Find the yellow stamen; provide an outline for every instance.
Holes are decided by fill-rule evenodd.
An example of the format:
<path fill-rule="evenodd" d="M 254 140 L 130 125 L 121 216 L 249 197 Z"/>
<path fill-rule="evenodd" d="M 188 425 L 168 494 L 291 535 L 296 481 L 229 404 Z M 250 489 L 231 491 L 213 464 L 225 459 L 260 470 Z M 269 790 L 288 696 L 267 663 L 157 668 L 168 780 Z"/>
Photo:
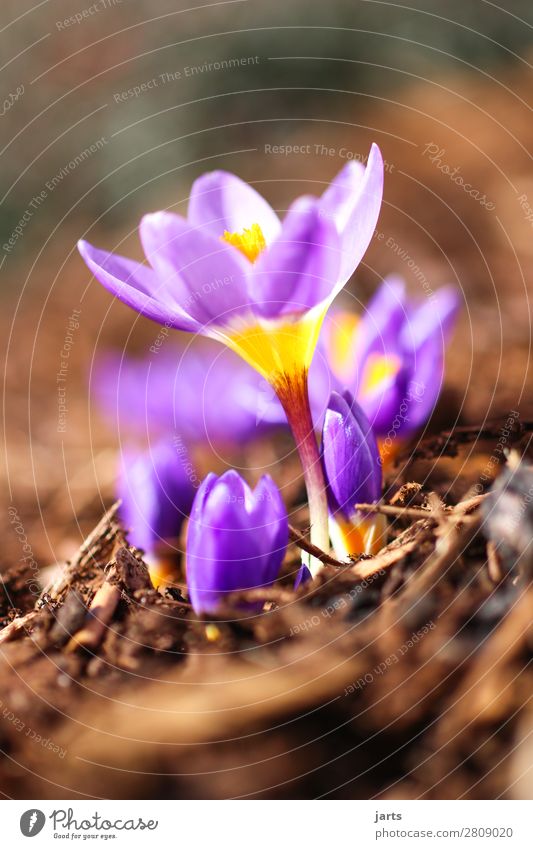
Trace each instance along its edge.
<path fill-rule="evenodd" d="M 364 370 L 360 392 L 361 396 L 373 393 L 381 384 L 397 374 L 401 366 L 401 362 L 400 358 L 394 355 L 383 355 L 375 353 L 369 356 Z"/>
<path fill-rule="evenodd" d="M 260 226 L 255 222 L 250 228 L 246 228 L 240 233 L 237 232 L 231 233 L 226 230 L 221 238 L 242 252 L 253 264 L 266 246 L 266 242 Z"/>
<path fill-rule="evenodd" d="M 356 555 L 362 553 L 376 555 L 386 543 L 386 530 L 387 526 L 386 517 L 380 514 L 370 517 L 357 518 L 353 524 L 338 514 L 330 517 L 329 524 L 330 534 L 334 549 L 338 558 L 342 560 L 348 559 L 350 555 Z"/>

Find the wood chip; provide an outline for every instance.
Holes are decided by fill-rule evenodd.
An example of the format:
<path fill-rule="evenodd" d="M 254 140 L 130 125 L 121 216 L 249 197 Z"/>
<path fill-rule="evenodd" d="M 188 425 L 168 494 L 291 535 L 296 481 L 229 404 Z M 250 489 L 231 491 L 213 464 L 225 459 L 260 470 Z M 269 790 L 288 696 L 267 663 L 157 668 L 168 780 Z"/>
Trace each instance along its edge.
<path fill-rule="evenodd" d="M 10 641 L 19 637 L 27 634 L 27 629 L 38 616 L 39 611 L 33 610 L 23 616 L 16 618 L 2 629 L 0 632 L 0 644 L 6 642 Z"/>
<path fill-rule="evenodd" d="M 72 637 L 67 646 L 67 652 L 72 652 L 80 648 L 95 650 L 102 640 L 115 611 L 121 596 L 121 591 L 118 585 L 105 581 L 95 595 L 91 604 L 86 625 Z"/>

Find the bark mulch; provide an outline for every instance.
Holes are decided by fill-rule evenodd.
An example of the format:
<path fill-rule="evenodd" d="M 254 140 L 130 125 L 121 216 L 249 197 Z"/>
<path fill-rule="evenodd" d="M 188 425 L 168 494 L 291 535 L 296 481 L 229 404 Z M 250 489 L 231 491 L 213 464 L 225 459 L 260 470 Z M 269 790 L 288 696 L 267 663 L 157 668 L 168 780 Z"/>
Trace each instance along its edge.
<path fill-rule="evenodd" d="M 6 572 L 0 597 L 0 747 L 5 753 L 0 772 L 0 791 L 12 798 L 203 798 L 254 797 L 285 798 L 513 798 L 532 793 L 526 772 L 531 761 L 533 621 L 533 591 L 527 566 L 509 568 L 483 534 L 482 493 L 470 491 L 453 500 L 449 474 L 442 472 L 433 489 L 412 479 L 389 492 L 380 509 L 389 516 L 391 541 L 378 555 L 340 564 L 329 554 L 315 580 L 293 591 L 292 578 L 301 547 L 308 548 L 304 527 L 291 529 L 292 540 L 281 580 L 275 587 L 236 595 L 216 619 L 203 621 L 188 605 L 183 577 L 163 593 L 155 591 L 140 553 L 130 546 L 112 507 L 76 554 L 35 601 L 21 566 Z M 408 467 L 410 473 L 429 461 L 434 468 L 470 440 L 470 436 L 442 434 L 416 450 L 425 453 Z M 495 439 L 499 429 L 485 428 L 474 448 L 476 470 L 488 454 L 479 441 Z"/>

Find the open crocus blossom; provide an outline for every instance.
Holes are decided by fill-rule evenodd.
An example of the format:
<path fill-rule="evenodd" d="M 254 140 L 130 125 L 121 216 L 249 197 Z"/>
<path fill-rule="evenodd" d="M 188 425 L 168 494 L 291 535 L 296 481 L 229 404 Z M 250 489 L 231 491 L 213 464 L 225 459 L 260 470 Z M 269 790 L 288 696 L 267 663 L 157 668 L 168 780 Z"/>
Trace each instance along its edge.
<path fill-rule="evenodd" d="M 270 476 L 263 476 L 253 491 L 235 471 L 231 470 L 218 477 L 212 473 L 205 478 L 196 495 L 189 522 L 187 541 L 187 582 L 191 603 L 197 613 L 214 613 L 222 600 L 231 592 L 271 585 L 278 576 L 288 541 L 288 523 L 287 514 L 279 491 Z"/>
<path fill-rule="evenodd" d="M 427 422 L 438 399 L 443 381 L 445 348 L 453 330 L 460 304 L 459 295 L 455 287 L 447 286 L 435 291 L 421 303 L 407 297 L 403 280 L 398 277 L 387 277 L 361 316 L 348 312 L 337 312 L 329 317 L 323 329 L 320 344 L 321 357 L 317 357 L 311 372 L 311 395 L 315 421 L 321 421 L 331 388 L 341 391 L 347 387 L 363 409 L 380 443 L 383 460 L 393 458 L 402 441 Z"/>
<path fill-rule="evenodd" d="M 377 443 L 370 424 L 361 408 L 346 391 L 342 396 L 333 391 L 325 415 L 322 436 L 322 456 L 328 487 L 328 498 L 330 510 L 330 533 L 336 554 L 341 559 L 345 559 L 350 555 L 361 553 L 375 553 L 384 543 L 385 522 L 382 515 L 366 516 L 356 509 L 356 504 L 375 503 L 381 496 L 382 477 L 381 464 Z"/>
<path fill-rule="evenodd" d="M 361 260 L 373 235 L 381 205 L 383 186 L 383 162 L 378 146 L 372 145 L 366 168 L 356 161 L 347 164 L 320 197 L 303 196 L 293 203 L 282 222 L 257 191 L 234 175 L 220 171 L 204 175 L 192 185 L 187 217 L 164 211 L 145 216 L 140 223 L 140 237 L 149 265 L 143 265 L 80 242 L 79 251 L 93 274 L 109 291 L 134 309 L 161 324 L 215 338 L 231 348 L 273 385 L 291 425 L 302 461 L 308 492 L 312 541 L 324 550 L 328 545 L 325 489 L 307 396 L 307 375 L 325 313 Z"/>
<path fill-rule="evenodd" d="M 179 554 L 178 537 L 184 520 L 189 514 L 196 491 L 191 481 L 183 456 L 178 454 L 174 446 L 165 442 L 159 442 L 143 453 L 128 451 L 122 455 L 117 494 L 121 501 L 120 518 L 127 531 L 131 543 L 144 552 L 154 586 L 158 586 L 174 572 Z"/>

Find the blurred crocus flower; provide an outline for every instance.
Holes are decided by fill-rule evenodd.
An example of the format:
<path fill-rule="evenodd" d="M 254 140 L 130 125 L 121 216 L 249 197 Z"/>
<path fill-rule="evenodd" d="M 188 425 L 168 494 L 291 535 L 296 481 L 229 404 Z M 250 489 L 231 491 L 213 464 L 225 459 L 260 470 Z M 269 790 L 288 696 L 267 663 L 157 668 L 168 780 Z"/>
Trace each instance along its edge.
<path fill-rule="evenodd" d="M 365 553 L 375 553 L 384 543 L 385 522 L 382 515 L 368 516 L 357 510 L 355 505 L 375 502 L 381 497 L 382 471 L 378 447 L 370 424 L 361 408 L 346 391 L 343 396 L 333 391 L 325 414 L 322 436 L 322 456 L 328 487 L 328 495 L 330 510 L 330 533 L 336 554 L 342 560 L 352 554 Z"/>
<path fill-rule="evenodd" d="M 135 358 L 115 353 L 107 353 L 97 361 L 91 380 L 92 394 L 104 415 L 116 425 L 117 432 L 128 437 L 132 434 L 154 436 L 171 433 L 177 434 L 186 446 L 236 443 L 260 434 L 272 421 L 279 424 L 280 416 L 279 404 L 268 383 L 231 351 L 213 343 L 180 350 L 170 347 L 154 356 Z"/>
<path fill-rule="evenodd" d="M 322 331 L 320 350 L 311 370 L 310 386 L 315 421 L 321 421 L 330 391 L 348 388 L 363 409 L 379 440 L 383 459 L 394 456 L 401 442 L 427 422 L 438 399 L 443 381 L 445 348 L 454 327 L 460 305 L 459 294 L 454 287 L 442 287 L 420 303 L 407 298 L 403 279 L 391 276 L 385 280 L 361 317 L 349 312 L 337 312 L 329 317 Z"/>
<path fill-rule="evenodd" d="M 271 585 L 278 576 L 288 541 L 288 522 L 286 510 L 278 489 L 269 476 L 263 476 L 253 491 L 235 471 L 231 470 L 218 477 L 212 473 L 206 477 L 196 495 L 189 522 L 187 541 L 187 582 L 191 603 L 197 613 L 214 613 L 227 594 L 236 591 Z"/>
<path fill-rule="evenodd" d="M 96 278 L 114 295 L 145 316 L 161 324 L 216 339 L 235 351 L 273 386 L 285 411 L 301 457 L 308 492 L 312 542 L 325 549 L 328 544 L 325 490 L 307 394 L 307 375 L 325 313 L 361 260 L 371 240 L 379 214 L 383 189 L 383 162 L 378 146 L 372 145 L 366 168 L 356 161 L 347 164 L 320 197 L 304 196 L 294 201 L 283 221 L 257 191 L 234 175 L 220 171 L 204 175 L 194 182 L 189 199 L 188 218 L 164 210 L 142 218 L 139 233 L 148 266 L 79 242 L 79 251 Z"/>
<path fill-rule="evenodd" d="M 132 544 L 143 551 L 154 585 L 158 586 L 175 571 L 179 554 L 178 538 L 184 520 L 189 514 L 196 492 L 186 456 L 171 443 L 159 442 L 144 452 L 125 451 L 121 458 L 121 466 L 116 494 L 121 500 L 119 515 Z"/>

